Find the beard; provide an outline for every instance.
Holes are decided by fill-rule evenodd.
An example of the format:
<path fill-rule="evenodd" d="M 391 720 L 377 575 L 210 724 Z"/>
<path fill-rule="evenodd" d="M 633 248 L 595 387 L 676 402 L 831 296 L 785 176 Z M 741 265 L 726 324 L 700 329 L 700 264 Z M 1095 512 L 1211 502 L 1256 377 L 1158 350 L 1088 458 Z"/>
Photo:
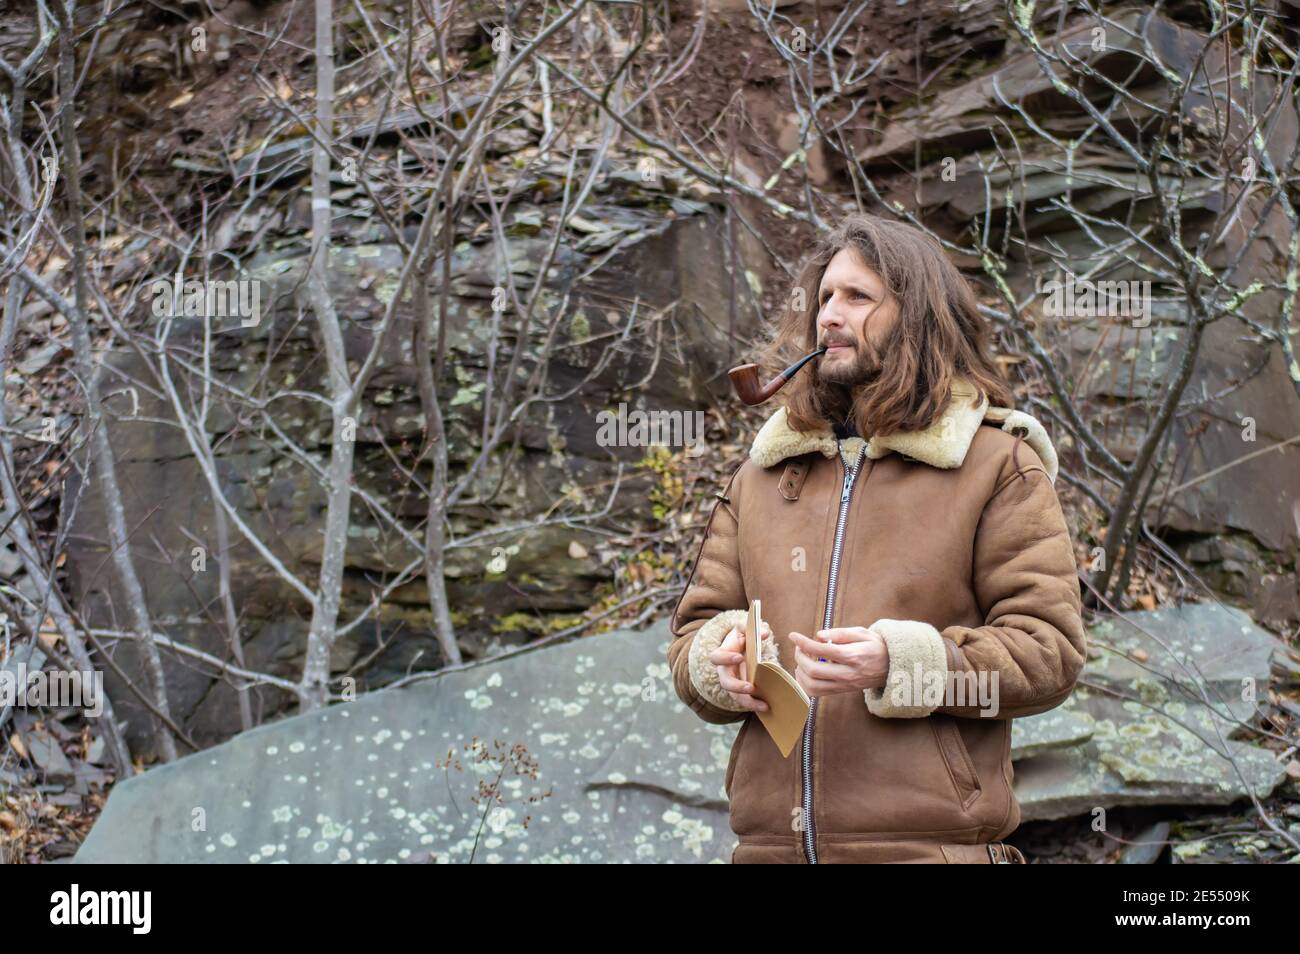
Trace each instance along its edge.
<path fill-rule="evenodd" d="M 828 362 L 825 355 L 818 359 L 817 374 L 819 379 L 827 384 L 838 385 L 850 389 L 869 381 L 881 372 L 879 357 L 870 344 L 859 341 L 853 344 L 852 349 L 851 360 L 846 360 L 842 352 Z"/>

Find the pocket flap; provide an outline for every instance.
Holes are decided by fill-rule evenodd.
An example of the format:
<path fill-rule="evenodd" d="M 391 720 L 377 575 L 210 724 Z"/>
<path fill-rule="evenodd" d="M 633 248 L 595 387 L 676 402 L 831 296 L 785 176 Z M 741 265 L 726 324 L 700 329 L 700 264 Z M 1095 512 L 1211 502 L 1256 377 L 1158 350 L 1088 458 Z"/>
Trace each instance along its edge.
<path fill-rule="evenodd" d="M 951 775 L 958 794 L 958 799 L 963 809 L 969 809 L 971 803 L 981 794 L 981 787 L 976 769 L 965 745 L 955 718 L 940 714 L 930 716 L 931 724 L 942 755 Z"/>

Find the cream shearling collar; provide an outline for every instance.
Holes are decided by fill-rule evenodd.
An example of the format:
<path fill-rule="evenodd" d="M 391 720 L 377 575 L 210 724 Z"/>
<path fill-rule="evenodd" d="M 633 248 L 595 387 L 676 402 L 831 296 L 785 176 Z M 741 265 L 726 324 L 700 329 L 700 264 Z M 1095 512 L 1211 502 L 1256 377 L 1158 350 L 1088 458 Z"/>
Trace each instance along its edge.
<path fill-rule="evenodd" d="M 806 432 L 796 431 L 788 425 L 784 406 L 777 410 L 764 424 L 754 439 L 749 456 L 759 467 L 768 468 L 788 458 L 816 451 L 831 459 L 839 451 L 850 464 L 865 442 L 867 458 L 878 459 L 895 452 L 941 469 L 952 469 L 960 466 L 981 423 L 988 420 L 1001 423 L 1007 433 L 1023 430 L 1025 442 L 1040 456 L 1051 482 L 1055 481 L 1058 470 L 1057 454 L 1045 430 L 1037 420 L 1022 411 L 990 406 L 987 396 L 981 393 L 979 406 L 971 406 L 977 390 L 966 381 L 958 381 L 952 388 L 950 400 L 939 418 L 929 427 L 921 430 L 874 437 L 865 441 L 860 436 L 838 440 L 830 428 Z"/>

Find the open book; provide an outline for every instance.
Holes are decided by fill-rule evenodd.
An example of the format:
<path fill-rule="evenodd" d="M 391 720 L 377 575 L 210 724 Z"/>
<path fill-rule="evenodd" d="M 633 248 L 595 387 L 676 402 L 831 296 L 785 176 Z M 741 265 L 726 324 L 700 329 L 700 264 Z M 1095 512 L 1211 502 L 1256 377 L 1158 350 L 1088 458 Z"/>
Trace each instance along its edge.
<path fill-rule="evenodd" d="M 754 599 L 750 606 L 745 633 L 745 652 L 746 672 L 754 688 L 754 695 L 768 704 L 768 711 L 755 713 L 779 749 L 783 757 L 788 757 L 803 731 L 810 709 L 809 697 L 796 680 L 777 663 L 761 661 L 760 644 L 762 631 L 761 600 Z"/>

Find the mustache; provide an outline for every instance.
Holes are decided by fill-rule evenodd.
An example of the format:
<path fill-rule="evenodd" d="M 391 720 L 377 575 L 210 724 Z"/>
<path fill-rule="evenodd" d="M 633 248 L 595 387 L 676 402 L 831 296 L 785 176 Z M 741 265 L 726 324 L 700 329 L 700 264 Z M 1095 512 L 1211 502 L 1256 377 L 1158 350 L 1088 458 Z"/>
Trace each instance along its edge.
<path fill-rule="evenodd" d="M 820 347 L 828 347 L 838 345 L 852 347 L 856 347 L 856 342 L 852 339 L 825 338 L 820 341 Z"/>

